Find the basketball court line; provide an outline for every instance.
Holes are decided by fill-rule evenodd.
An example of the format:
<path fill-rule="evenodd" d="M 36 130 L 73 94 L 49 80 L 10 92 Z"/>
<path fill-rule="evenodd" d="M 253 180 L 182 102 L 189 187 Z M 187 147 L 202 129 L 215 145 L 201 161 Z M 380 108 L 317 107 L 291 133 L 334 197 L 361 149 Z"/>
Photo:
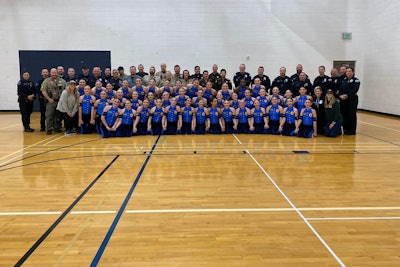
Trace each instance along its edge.
<path fill-rule="evenodd" d="M 307 218 L 308 221 L 320 221 L 337 220 L 400 220 L 400 217 L 323 217 L 321 218 Z"/>
<path fill-rule="evenodd" d="M 17 150 L 2 157 L 0 159 L 1 160 L 17 153 L 24 151 L 26 149 L 36 146 L 41 143 L 46 141 L 54 137 L 55 136 L 52 136 L 37 142 L 33 144 L 18 150 Z M 0 164 L 0 166 L 1 168 L 3 164 Z"/>
<path fill-rule="evenodd" d="M 46 146 L 51 143 L 61 139 L 62 138 L 66 136 L 67 135 L 62 134 L 61 136 L 55 139 L 51 140 L 48 142 L 47 142 L 41 146 Z"/>
<path fill-rule="evenodd" d="M 4 167 L 11 164 L 31 158 L 35 157 L 51 152 L 63 149 L 64 148 L 66 148 L 76 146 L 85 143 L 87 143 L 98 140 L 99 138 L 95 139 L 92 139 L 88 140 L 78 143 L 70 144 L 60 147 L 52 149 L 46 150 L 42 152 L 28 156 L 28 157 L 20 159 L 4 164 L 0 165 L 0 168 Z M 29 148 L 30 146 L 27 147 L 22 149 L 21 149 L 11 154 L 22 151 L 25 149 Z M 1 171 L 3 171 L 14 168 L 16 167 L 11 167 L 12 168 L 4 169 L 0 170 Z M 19 167 L 25 166 L 23 165 L 21 166 L 16 166 Z M 41 142 L 45 140 L 40 141 Z M 36 144 L 31 145 L 32 146 Z"/>
<path fill-rule="evenodd" d="M 243 144 L 238 137 L 234 134 L 232 134 L 233 136 L 237 141 L 241 146 Z"/>
<path fill-rule="evenodd" d="M 400 133 L 400 130 L 395 129 L 387 127 L 372 123 L 370 123 L 358 120 L 358 122 L 360 122 L 364 124 L 370 125 L 381 128 L 389 130 L 395 131 Z"/>
<path fill-rule="evenodd" d="M 247 149 L 246 151 L 249 156 L 256 164 L 261 170 L 268 179 L 275 187 L 279 192 L 286 200 L 288 203 L 295 211 L 305 223 L 314 234 L 320 241 L 324 246 L 340 265 L 344 267 L 345 265 L 332 249 L 330 247 L 326 242 L 309 222 L 301 212 L 293 203 L 287 196 L 274 180 L 268 173 L 261 165 L 253 156 Z"/>
<path fill-rule="evenodd" d="M 130 200 L 139 181 L 152 155 L 152 154 L 156 147 L 161 137 L 159 134 L 153 145 L 150 151 L 136 177 L 119 209 L 117 214 L 114 219 L 105 236 L 90 265 L 92 267 L 97 266 L 101 258 L 116 227 L 120 219 L 124 212 L 127 205 Z"/>
<path fill-rule="evenodd" d="M 7 163 L 16 159 L 23 156 L 28 153 L 30 152 L 24 152 L 20 155 L 18 155 L 1 163 L 0 162 L 0 166 L 4 164 L 8 164 Z"/>
<path fill-rule="evenodd" d="M 202 213 L 235 212 L 279 212 L 294 211 L 294 208 L 210 208 L 204 209 L 160 209 L 148 210 L 150 209 L 142 210 L 125 210 L 125 213 L 135 213 L 139 214 L 144 213 Z M 381 211 L 400 210 L 400 206 L 395 206 L 391 207 L 325 207 L 303 208 L 298 208 L 299 211 Z M 27 212 L 21 211 L 12 211 L 10 212 L 0 212 L 0 216 L 33 216 L 54 215 L 58 215 L 62 213 L 62 211 L 31 211 Z M 115 214 L 118 210 L 88 210 L 86 211 L 71 211 L 70 214 L 75 215 L 105 214 Z M 378 218 L 383 218 L 381 217 L 375 217 Z"/>
<path fill-rule="evenodd" d="M 58 225 L 70 212 L 80 201 L 86 194 L 97 182 L 119 157 L 119 155 L 116 155 L 112 160 L 94 179 L 70 205 L 56 220 L 41 236 L 28 250 L 18 261 L 15 265 L 16 266 L 21 266 L 30 256 L 50 234 Z"/>
<path fill-rule="evenodd" d="M 21 123 L 17 123 L 17 124 L 10 125 L 6 127 L 0 128 L 0 131 L 6 129 L 14 127 L 20 125 L 22 126 Z"/>

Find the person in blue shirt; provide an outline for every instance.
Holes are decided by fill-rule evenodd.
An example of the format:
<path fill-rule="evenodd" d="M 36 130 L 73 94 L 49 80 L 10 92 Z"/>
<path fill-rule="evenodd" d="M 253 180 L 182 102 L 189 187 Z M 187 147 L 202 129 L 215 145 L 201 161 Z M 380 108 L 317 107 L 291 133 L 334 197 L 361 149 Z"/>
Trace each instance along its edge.
<path fill-rule="evenodd" d="M 266 90 L 263 88 L 261 88 L 259 92 L 259 97 L 258 95 L 256 99 L 260 102 L 260 106 L 265 109 L 266 109 L 267 105 L 268 106 L 270 102 L 269 103 L 269 98 L 266 93 Z"/>
<path fill-rule="evenodd" d="M 78 113 L 79 119 L 80 133 L 83 134 L 89 134 L 93 132 L 94 131 L 95 121 L 94 103 L 96 102 L 96 98 L 92 95 L 91 94 L 91 89 L 89 85 L 87 85 L 84 89 L 84 95 L 80 96 L 79 101 L 79 106 Z"/>
<path fill-rule="evenodd" d="M 243 133 L 248 134 L 250 130 L 250 126 L 251 122 L 249 123 L 250 120 L 252 120 L 251 112 L 249 108 L 245 107 L 245 103 L 244 99 L 239 101 L 239 106 L 236 110 L 235 113 L 234 124 L 233 128 L 238 134 L 242 134 Z"/>
<path fill-rule="evenodd" d="M 143 83 L 142 79 L 138 78 L 137 78 L 135 82 L 136 84 L 131 89 L 131 93 L 136 92 L 138 93 L 138 98 L 142 101 L 143 101 L 148 92 L 148 88 L 144 86 L 143 87 Z"/>
<path fill-rule="evenodd" d="M 116 91 L 114 89 L 112 84 L 111 83 L 107 83 L 106 86 L 106 97 L 109 101 L 110 100 L 114 97 L 116 96 Z"/>
<path fill-rule="evenodd" d="M 271 134 L 277 135 L 280 134 L 279 129 L 281 118 L 281 116 L 283 112 L 283 110 L 282 106 L 278 103 L 278 99 L 276 96 L 272 96 L 271 101 L 271 105 L 267 107 L 265 112 L 266 116 L 266 133 Z"/>
<path fill-rule="evenodd" d="M 230 106 L 230 101 L 226 100 L 224 102 L 224 106 L 221 111 L 223 125 L 222 126 L 222 132 L 224 132 L 226 134 L 233 134 L 234 132 L 233 126 L 233 122 L 235 115 L 235 110 L 234 108 Z"/>
<path fill-rule="evenodd" d="M 195 131 L 194 129 L 195 134 L 205 134 L 209 127 L 209 115 L 208 108 L 205 107 L 205 100 L 201 99 L 198 101 L 198 105 L 195 109 L 194 107 L 195 118 L 194 125 Z"/>
<path fill-rule="evenodd" d="M 303 108 L 300 112 L 298 121 L 294 134 L 297 134 L 299 138 L 300 137 L 309 138 L 318 136 L 317 135 L 317 116 L 316 111 L 310 106 L 312 105 L 311 100 L 307 99 L 305 102 L 305 108 Z"/>
<path fill-rule="evenodd" d="M 223 125 L 222 120 L 221 112 L 219 107 L 217 106 L 218 102 L 217 99 L 214 98 L 211 102 L 211 106 L 209 109 L 209 123 L 210 121 L 209 132 L 212 134 L 221 134 L 221 129 Z"/>
<path fill-rule="evenodd" d="M 119 126 L 117 135 L 121 137 L 128 137 L 132 136 L 133 132 L 133 125 L 136 118 L 135 119 L 136 112 L 133 108 L 132 110 L 132 104 L 129 100 L 125 102 L 125 107 L 124 109 L 120 109 L 119 114 L 121 117 L 121 125 Z"/>
<path fill-rule="evenodd" d="M 100 99 L 96 100 L 96 101 L 94 104 L 95 116 L 95 120 L 96 130 L 98 134 L 101 134 L 101 127 L 102 123 L 101 120 L 101 116 L 103 112 L 109 101 L 107 98 L 107 94 L 106 92 L 102 92 L 100 95 Z"/>
<path fill-rule="evenodd" d="M 191 99 L 189 98 L 187 98 L 185 102 L 185 106 L 181 108 L 182 117 L 182 121 L 181 134 L 185 135 L 190 134 L 194 131 L 195 117 L 195 111 L 191 104 Z"/>
<path fill-rule="evenodd" d="M 282 135 L 289 136 L 293 136 L 295 131 L 298 118 L 298 112 L 297 108 L 295 108 L 293 104 L 294 102 L 292 98 L 287 98 L 286 101 L 286 106 L 283 111 L 283 115 L 282 119 L 280 123 L 279 130 L 282 134 Z"/>
<path fill-rule="evenodd" d="M 148 121 L 148 129 L 151 133 L 153 135 L 159 135 L 163 133 L 162 125 L 162 121 L 164 114 L 164 110 L 162 106 L 162 101 L 158 97 L 155 101 L 155 106 L 151 108 L 150 113 L 150 115 Z"/>
<path fill-rule="evenodd" d="M 176 105 L 176 101 L 175 97 L 170 99 L 171 104 L 168 106 L 164 108 L 164 112 L 165 116 L 163 118 L 163 127 L 165 134 L 170 135 L 176 135 L 181 128 L 182 124 L 181 108 L 180 107 Z"/>
<path fill-rule="evenodd" d="M 265 132 L 267 123 L 266 115 L 265 112 L 266 112 L 264 108 L 260 106 L 260 101 L 255 99 L 254 104 L 254 108 L 251 109 L 251 114 L 253 118 L 252 120 L 252 124 L 250 125 L 250 129 L 251 133 L 257 134 L 261 134 Z"/>
<path fill-rule="evenodd" d="M 104 108 L 103 113 L 101 117 L 102 125 L 101 131 L 103 139 L 104 138 L 113 137 L 117 136 L 117 130 L 121 123 L 121 117 L 119 114 L 119 108 L 120 102 L 118 98 L 114 98 L 112 101 L 112 105 L 109 105 Z"/>
<path fill-rule="evenodd" d="M 143 102 L 142 101 L 142 106 L 139 106 L 136 111 L 136 119 L 134 123 L 133 129 L 133 133 L 135 133 L 138 135 L 147 135 L 148 133 L 148 119 L 150 115 L 149 101 L 145 98 Z"/>

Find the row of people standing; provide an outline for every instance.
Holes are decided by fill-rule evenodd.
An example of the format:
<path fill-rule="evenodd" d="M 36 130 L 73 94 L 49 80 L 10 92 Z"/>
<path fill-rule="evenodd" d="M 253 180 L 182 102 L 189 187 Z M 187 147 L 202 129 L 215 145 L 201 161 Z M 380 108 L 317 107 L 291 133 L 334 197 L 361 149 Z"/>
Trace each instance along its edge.
<path fill-rule="evenodd" d="M 80 78 L 85 80 L 89 85 L 101 80 L 103 87 L 107 80 L 116 88 L 123 84 L 123 79 L 127 81 L 130 87 L 139 77 L 145 83 L 150 83 L 153 79 L 158 85 L 157 80 L 166 82 L 175 83 L 177 82 L 184 86 L 193 83 L 193 79 L 200 78 L 199 84 L 202 83 L 205 87 L 209 81 L 212 87 L 218 92 L 222 86 L 214 85 L 219 84 L 223 81 L 231 88 L 232 84 L 229 79 L 226 79 L 226 71 L 222 70 L 218 74 L 218 66 L 214 63 L 211 75 L 204 71 L 205 77 L 200 74 L 200 69 L 197 65 L 195 69 L 195 74 L 191 75 L 185 69 L 182 79 L 170 80 L 165 64 L 161 64 L 161 71 L 156 73 L 154 67 L 150 67 L 150 73 L 148 74 L 143 71 L 143 66 L 139 67 L 140 72 L 136 73 L 136 69 L 133 65 L 130 69 L 131 75 L 125 75 L 122 66 L 117 70 L 113 70 L 111 78 L 108 73 L 102 79 L 100 67 L 93 68 L 93 75 L 89 75 L 88 68 L 83 68 Z M 343 75 L 335 78 L 335 69 L 332 70 L 332 77 L 327 77 L 324 73 L 325 67 L 319 67 L 320 72 L 320 76 L 315 79 L 314 85 L 321 84 L 323 96 L 328 87 L 332 87 L 336 97 L 340 97 L 342 110 L 345 118 L 345 130 L 349 128 L 348 134 L 355 134 L 356 117 L 355 114 L 358 100 L 357 93 L 359 85 L 359 80 L 353 76 L 343 78 Z M 280 68 L 280 75 L 271 84 L 279 88 L 279 93 L 283 94 L 285 90 L 291 90 L 293 95 L 298 95 L 299 91 L 288 84 L 296 84 L 296 88 L 301 84 L 307 90 L 307 94 L 311 94 L 310 88 L 311 83 L 306 75 L 302 71 L 302 67 L 299 63 L 297 67 L 297 73 L 291 77 L 287 77 L 285 68 Z M 263 67 L 258 68 L 258 74 L 252 78 L 245 70 L 244 63 L 239 67 L 240 71 L 234 75 L 234 84 L 238 85 L 235 89 L 240 88 L 243 81 L 246 86 L 250 83 L 254 85 L 258 79 L 267 90 L 269 89 L 269 77 L 263 74 Z M 44 111 L 50 102 L 49 107 L 53 105 L 52 101 L 47 99 L 44 95 L 39 94 L 39 98 L 42 113 L 41 120 L 41 130 L 44 130 L 44 119 L 46 116 Z M 50 83 L 50 87 L 57 83 L 59 89 L 65 88 L 65 82 L 56 79 L 61 78 L 59 67 L 56 71 L 56 78 L 52 77 L 52 83 Z M 36 87 L 42 87 L 46 78 L 46 71 L 48 77 L 48 70 L 42 70 L 43 80 L 36 82 Z M 180 68 L 177 64 L 174 68 L 175 74 L 171 75 L 175 78 L 179 76 Z M 67 80 L 71 80 L 74 76 L 70 68 L 68 71 L 68 76 Z M 49 109 L 49 117 L 52 117 L 54 107 Z M 19 86 L 26 80 L 24 79 L 19 82 Z M 344 86 L 337 86 L 338 83 L 346 85 Z M 341 71 L 343 74 L 343 69 L 347 71 L 344 66 Z M 114 77 L 114 83 L 110 79 Z M 51 90 L 56 91 L 57 87 Z M 133 77 L 137 78 L 133 82 Z M 346 120 L 346 116 L 351 118 Z M 30 129 L 29 126 L 24 129 Z M 20 91 L 24 90 L 18 90 L 20 96 Z M 154 77 L 149 79 L 149 76 Z M 97 76 L 98 80 L 95 80 Z M 25 119 L 25 125 L 27 120 Z"/>

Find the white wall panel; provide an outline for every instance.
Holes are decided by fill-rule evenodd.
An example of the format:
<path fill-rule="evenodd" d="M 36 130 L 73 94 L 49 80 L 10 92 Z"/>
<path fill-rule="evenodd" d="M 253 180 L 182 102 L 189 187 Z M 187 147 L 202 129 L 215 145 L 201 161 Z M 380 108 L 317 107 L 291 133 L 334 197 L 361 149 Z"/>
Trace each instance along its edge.
<path fill-rule="evenodd" d="M 144 64 L 146 71 L 152 64 L 158 69 L 161 62 L 166 62 L 169 70 L 176 64 L 192 72 L 195 65 L 200 65 L 202 69 L 211 69 L 212 64 L 217 63 L 220 68 L 226 68 L 231 78 L 238 69 L 239 64 L 245 63 L 249 72 L 254 75 L 259 65 L 264 65 L 267 74 L 272 79 L 278 75 L 279 66 L 287 66 L 288 75 L 294 74 L 297 63 L 302 63 L 306 72 L 313 78 L 317 75 L 317 66 L 326 65 L 328 74 L 333 60 L 342 59 L 357 60 L 357 74 L 362 79 L 363 101 L 369 109 L 381 111 L 381 105 L 364 100 L 370 92 L 365 87 L 374 85 L 372 80 L 365 79 L 373 69 L 364 67 L 364 54 L 368 54 L 368 62 L 380 66 L 380 59 L 378 45 L 393 50 L 399 43 L 399 34 L 395 35 L 387 27 L 387 22 L 393 23 L 392 30 L 399 31 L 394 22 L 399 5 L 396 1 L 383 1 L 386 5 L 390 2 L 390 8 L 383 7 L 382 1 L 328 1 L 306 0 L 299 1 L 289 0 L 240 0 L 218 1 L 205 0 L 169 1 L 158 0 L 138 1 L 81 1 L 77 0 L 61 1 L 49 1 L 7 0 L 2 6 L 0 37 L 2 63 L 0 69 L 4 76 L 0 98 L 6 100 L 0 103 L 0 110 L 17 109 L 16 96 L 16 83 L 19 79 L 18 62 L 18 50 L 110 50 L 113 68 L 121 65 L 127 68 L 131 65 Z M 365 42 L 368 38 L 364 31 L 372 33 L 378 30 L 361 26 L 364 20 L 370 25 L 374 25 L 390 36 L 375 36 L 380 40 Z M 373 14 L 378 8 L 389 15 L 371 20 L 364 18 Z M 352 31 L 354 39 L 350 41 L 341 40 L 342 31 Z M 393 60 L 393 53 L 387 52 L 383 60 L 389 61 Z M 390 37 L 393 44 L 383 44 L 383 38 Z M 392 113 L 396 111 L 395 107 L 387 106 Z M 394 91 L 387 89 L 388 93 Z"/>

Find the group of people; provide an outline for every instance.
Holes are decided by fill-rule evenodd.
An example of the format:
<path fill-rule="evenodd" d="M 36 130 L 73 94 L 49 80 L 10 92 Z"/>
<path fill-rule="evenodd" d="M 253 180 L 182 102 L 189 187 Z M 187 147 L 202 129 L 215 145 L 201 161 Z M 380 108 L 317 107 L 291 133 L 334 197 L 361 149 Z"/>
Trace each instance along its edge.
<path fill-rule="evenodd" d="M 82 73 L 76 77 L 74 68 L 69 68 L 66 75 L 62 66 L 41 71 L 42 79 L 36 82 L 31 81 L 29 73 L 24 72 L 18 84 L 18 100 L 24 128 L 27 133 L 35 131 L 30 126 L 30 118 L 34 100 L 38 96 L 41 112 L 40 129 L 50 134 L 61 131 L 61 126 L 64 121 L 65 135 L 71 135 L 77 132 L 84 134 L 96 132 L 104 137 L 124 136 L 154 134 L 201 134 L 244 133 L 286 135 L 310 138 L 320 134 L 332 137 L 342 134 L 356 135 L 356 115 L 360 82 L 354 75 L 354 70 L 346 66 L 340 67 L 340 76 L 336 68 L 331 69 L 331 77 L 325 75 L 325 66 L 319 66 L 319 76 L 311 83 L 301 64 L 297 65 L 295 74 L 290 77 L 286 76 L 286 68 L 281 66 L 279 75 L 272 81 L 265 75 L 263 66 L 258 68 L 258 73 L 253 78 L 246 70 L 246 66 L 242 63 L 232 81 L 226 77 L 226 69 L 218 70 L 218 65 L 214 64 L 211 73 L 196 66 L 192 75 L 186 69 L 181 73 L 180 65 L 175 65 L 173 73 L 167 70 L 166 64 L 162 63 L 158 73 L 153 65 L 146 74 L 142 64 L 138 65 L 138 72 L 134 65 L 129 68 L 130 75 L 125 74 L 123 66 L 115 69 L 106 68 L 103 76 L 100 67 L 94 67 L 91 75 L 88 67 L 82 68 Z"/>

